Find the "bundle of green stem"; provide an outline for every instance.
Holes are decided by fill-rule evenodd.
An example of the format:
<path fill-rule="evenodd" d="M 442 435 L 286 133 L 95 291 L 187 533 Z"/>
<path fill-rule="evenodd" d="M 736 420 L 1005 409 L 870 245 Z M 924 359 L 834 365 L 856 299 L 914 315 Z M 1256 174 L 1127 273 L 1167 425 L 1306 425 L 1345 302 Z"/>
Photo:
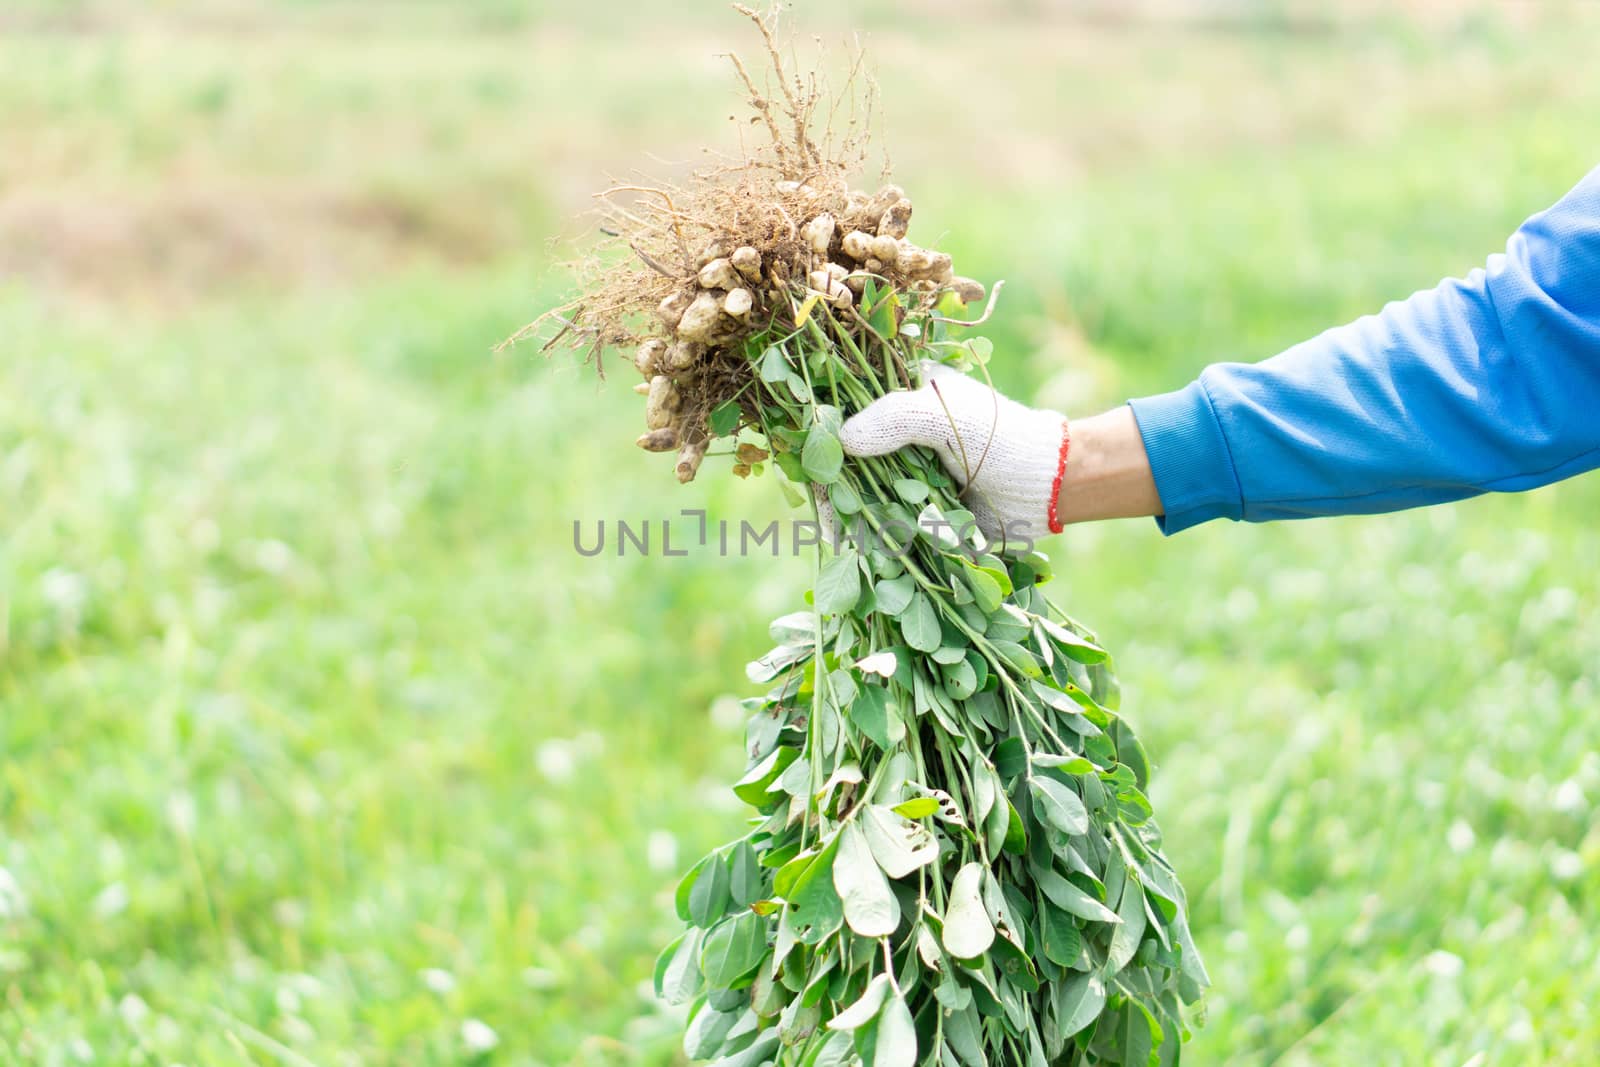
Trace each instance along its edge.
<path fill-rule="evenodd" d="M 1147 794 L 1149 760 L 1117 710 L 1118 687 L 1099 641 L 1045 598 L 1051 567 L 1041 554 L 988 544 L 953 479 L 926 449 L 873 458 L 846 458 L 837 435 L 843 419 L 889 391 L 917 386 L 923 360 L 982 371 L 990 349 L 953 315 L 983 289 L 952 274 L 948 257 L 907 244 L 911 202 L 893 185 L 871 195 L 848 188 L 845 165 L 811 139 L 820 89 L 784 74 L 769 20 L 752 15 L 765 38 L 779 93 L 772 99 L 737 67 L 773 144 L 684 188 L 630 188 L 636 199 L 610 212 L 607 229 L 633 258 L 593 273 L 583 294 L 557 312 L 562 335 L 600 352 L 627 343 L 649 385 L 647 446 L 679 449 L 678 477 L 694 477 L 714 437 L 732 438 L 735 474 L 761 474 L 775 466 L 796 502 L 828 500 L 843 525 L 831 550 L 819 545 L 810 608 L 772 623 L 773 650 L 749 666 L 750 681 L 771 688 L 748 702 L 748 770 L 733 789 L 755 812 L 744 835 L 702 859 L 679 884 L 676 908 L 689 928 L 659 956 L 655 981 L 663 999 L 690 1008 L 685 1053 L 729 1066 L 1176 1064 L 1186 1031 L 1183 1006 L 1198 999 L 1207 977 L 1190 938 L 1183 889 L 1165 858 Z M 960 451 L 980 464 L 987 441 L 968 441 Z M 774 113 L 786 114 L 795 132 L 785 136 Z"/>
<path fill-rule="evenodd" d="M 1179 1002 L 1196 998 L 1206 978 L 1186 926 L 1184 893 L 1164 857 L 1146 793 L 1149 762 L 1132 732 L 1116 714 L 1117 688 L 1105 653 L 1087 630 L 1051 606 L 1042 589 L 1051 572 L 1042 555 L 1000 556 L 987 544 L 936 458 L 920 451 L 840 462 L 835 435 L 840 417 L 892 389 L 897 371 L 921 359 L 972 360 L 985 346 L 949 339 L 938 316 L 906 317 L 899 331 L 869 329 L 892 318 L 898 296 L 868 287 L 862 327 L 819 307 L 800 324 L 748 340 L 766 438 L 802 482 L 826 485 L 835 510 L 858 534 L 818 559 L 811 609 L 773 623 L 774 649 L 750 666 L 750 679 L 772 688 L 750 703 L 750 768 L 734 790 L 760 813 L 746 836 L 704 858 L 680 884 L 676 901 L 691 929 L 661 955 L 657 977 L 664 997 L 695 1004 L 686 1051 L 732 1064 L 1052 1064 L 1176 1063 L 1184 1026 Z"/>

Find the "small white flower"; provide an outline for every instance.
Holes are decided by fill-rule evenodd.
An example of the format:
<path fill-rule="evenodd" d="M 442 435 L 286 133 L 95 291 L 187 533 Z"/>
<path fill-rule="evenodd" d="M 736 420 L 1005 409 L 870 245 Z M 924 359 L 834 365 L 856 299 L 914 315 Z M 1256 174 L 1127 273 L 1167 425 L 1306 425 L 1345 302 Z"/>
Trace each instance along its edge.
<path fill-rule="evenodd" d="M 450 972 L 439 968 L 427 968 L 420 972 L 424 985 L 432 992 L 441 996 L 446 995 L 454 991 L 456 987 L 456 980 Z"/>
<path fill-rule="evenodd" d="M 1576 815 L 1586 813 L 1589 806 L 1582 786 L 1575 779 L 1566 779 L 1553 790 L 1549 801 L 1551 809 L 1559 813 Z"/>
<path fill-rule="evenodd" d="M 292 929 L 297 929 L 303 926 L 306 920 L 306 907 L 301 901 L 291 898 L 285 898 L 274 902 L 271 909 L 273 917 L 280 926 Z"/>
<path fill-rule="evenodd" d="M 1309 927 L 1303 923 L 1297 923 L 1287 931 L 1284 937 L 1284 946 L 1292 952 L 1301 953 L 1309 946 L 1311 937 Z"/>
<path fill-rule="evenodd" d="M 68 1051 L 73 1058 L 82 1063 L 90 1063 L 94 1061 L 95 1055 L 93 1047 L 89 1042 L 82 1037 L 78 1037 L 69 1042 Z"/>
<path fill-rule="evenodd" d="M 1449 828 L 1446 835 L 1446 843 L 1451 850 L 1458 854 L 1467 852 L 1474 846 L 1476 839 L 1475 833 L 1469 823 L 1462 819 L 1456 819 Z"/>
<path fill-rule="evenodd" d="M 96 917 L 102 920 L 109 919 L 125 911 L 129 903 L 129 894 L 124 884 L 119 881 L 107 886 L 96 895 L 91 904 L 91 910 Z"/>
<path fill-rule="evenodd" d="M 487 1024 L 478 1019 L 470 1018 L 462 1022 L 461 1031 L 462 1042 L 470 1053 L 481 1054 L 491 1051 L 498 1046 L 499 1040 L 497 1033 Z"/>
<path fill-rule="evenodd" d="M 1570 881 L 1576 879 L 1583 873 L 1584 863 L 1582 857 L 1576 852 L 1559 848 L 1553 853 L 1549 864 L 1552 877 L 1562 881 Z"/>
<path fill-rule="evenodd" d="M 559 976 L 551 969 L 530 966 L 524 969 L 521 976 L 525 985 L 534 990 L 549 990 L 557 988 L 560 983 Z"/>
<path fill-rule="evenodd" d="M 646 852 L 647 863 L 652 870 L 660 872 L 675 869 L 678 861 L 678 845 L 675 837 L 669 831 L 657 830 L 650 833 L 647 839 Z"/>
<path fill-rule="evenodd" d="M 136 994 L 130 993 L 123 996 L 118 1004 L 118 1012 L 124 1023 L 131 1028 L 138 1028 L 149 1015 L 150 1010 L 146 1002 Z"/>
<path fill-rule="evenodd" d="M 295 560 L 293 550 L 284 542 L 274 539 L 260 541 L 255 547 L 254 562 L 257 568 L 266 573 L 277 576 L 285 573 Z"/>
<path fill-rule="evenodd" d="M 28 907 L 27 899 L 21 887 L 12 875 L 4 867 L 0 867 L 0 919 L 20 918 L 26 914 Z"/>
<path fill-rule="evenodd" d="M 553 783 L 561 783 L 570 780 L 575 772 L 577 763 L 576 755 L 570 742 L 562 739 L 552 739 L 542 743 L 536 751 L 535 757 L 537 766 L 541 774 Z"/>
<path fill-rule="evenodd" d="M 1437 978 L 1446 979 L 1454 979 L 1460 976 L 1464 969 L 1464 961 L 1458 956 L 1448 951 L 1442 950 L 1436 950 L 1424 958 L 1423 967 L 1429 974 Z"/>
<path fill-rule="evenodd" d="M 279 1013 L 286 1016 L 294 1016 L 300 1013 L 302 1006 L 301 998 L 296 990 L 289 985 L 279 986 L 275 993 L 275 1004 Z"/>
<path fill-rule="evenodd" d="M 321 981 L 312 975 L 304 973 L 296 973 L 285 976 L 285 981 L 289 988 L 293 989 L 299 996 L 305 999 L 314 999 L 322 995 L 323 989 Z"/>
<path fill-rule="evenodd" d="M 79 616 L 89 594 L 88 582 L 81 574 L 62 568 L 52 568 L 40 578 L 41 595 L 59 614 L 74 618 Z"/>
<path fill-rule="evenodd" d="M 197 811 L 196 803 L 192 795 L 186 792 L 177 792 L 169 796 L 166 806 L 166 813 L 173 828 L 180 835 L 186 837 L 192 835 L 196 823 Z"/>

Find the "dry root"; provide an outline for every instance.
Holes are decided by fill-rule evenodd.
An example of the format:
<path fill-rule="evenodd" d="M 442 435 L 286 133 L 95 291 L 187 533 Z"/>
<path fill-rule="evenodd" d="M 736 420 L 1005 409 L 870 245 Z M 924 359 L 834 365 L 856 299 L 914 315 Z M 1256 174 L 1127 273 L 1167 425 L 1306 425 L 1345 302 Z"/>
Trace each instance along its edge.
<path fill-rule="evenodd" d="M 864 160 L 869 129 L 856 119 L 840 137 L 832 126 L 820 136 L 814 131 L 826 96 L 815 76 L 804 80 L 786 72 L 773 40 L 772 17 L 741 9 L 759 25 L 771 70 L 760 85 L 737 57 L 730 57 L 756 120 L 771 139 L 739 160 L 697 174 L 686 187 L 619 184 L 599 194 L 603 230 L 626 258 L 605 267 L 599 258 L 582 275 L 583 297 L 524 328 L 514 341 L 556 318 L 570 343 L 587 346 L 597 364 L 607 348 L 632 349 L 634 364 L 645 383 L 647 431 L 637 443 L 648 451 L 678 451 L 677 476 L 683 482 L 695 477 L 707 452 L 709 412 L 737 398 L 746 423 L 756 417 L 744 341 L 780 322 L 788 329 L 792 311 L 812 290 L 836 309 L 850 309 L 863 299 L 868 282 L 897 291 L 907 308 L 931 308 L 949 291 L 965 303 L 984 298 L 981 284 L 954 275 L 950 256 L 907 241 L 914 205 L 901 186 L 886 183 L 874 191 L 851 188 L 848 177 Z M 859 56 L 846 89 L 870 122 L 872 91 L 858 86 Z M 746 475 L 765 455 L 758 459 L 739 447 L 734 473 Z"/>

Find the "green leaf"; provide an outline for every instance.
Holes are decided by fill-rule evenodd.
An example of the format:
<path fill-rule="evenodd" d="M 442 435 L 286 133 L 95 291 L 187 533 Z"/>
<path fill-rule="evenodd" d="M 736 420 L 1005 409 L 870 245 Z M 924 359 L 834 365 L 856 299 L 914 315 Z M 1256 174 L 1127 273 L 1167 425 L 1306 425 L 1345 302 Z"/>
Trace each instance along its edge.
<path fill-rule="evenodd" d="M 757 854 L 748 841 L 741 841 L 734 849 L 730 862 L 730 893 L 736 905 L 747 907 L 765 897 L 765 884 Z"/>
<path fill-rule="evenodd" d="M 710 985 L 729 989 L 756 968 L 767 952 L 766 933 L 767 923 L 761 916 L 747 911 L 718 925 L 706 935 L 701 958 L 702 971 Z"/>
<path fill-rule="evenodd" d="M 690 903 L 690 894 L 707 866 L 717 858 L 715 854 L 703 858 L 682 877 L 675 891 L 675 910 L 680 920 L 687 923 L 691 920 Z"/>
<path fill-rule="evenodd" d="M 993 641 L 992 645 L 996 652 L 1014 668 L 1030 679 L 1037 678 L 1042 674 L 1042 669 L 1032 654 L 1020 644 L 1010 641 Z"/>
<path fill-rule="evenodd" d="M 942 673 L 945 686 L 951 697 L 960 700 L 965 700 L 976 692 L 978 683 L 976 675 L 972 667 L 964 657 L 959 661 L 944 667 Z"/>
<path fill-rule="evenodd" d="M 912 822 L 892 809 L 879 805 L 868 805 L 859 817 L 865 840 L 875 861 L 889 877 L 896 879 L 904 878 L 914 871 L 937 860 L 939 851 L 938 841 L 926 826 Z M 930 798 L 907 803 L 928 802 Z M 936 809 L 938 801 L 931 801 Z"/>
<path fill-rule="evenodd" d="M 1083 664 L 1101 664 L 1109 657 L 1104 649 L 1052 620 L 1041 616 L 1038 620 L 1039 625 L 1058 644 L 1065 655 Z"/>
<path fill-rule="evenodd" d="M 1027 840 L 1026 828 L 1020 813 L 1008 798 L 1006 803 L 1009 819 L 1003 846 L 1005 851 L 1014 855 L 1022 855 L 1026 854 Z"/>
<path fill-rule="evenodd" d="M 1075 963 L 1081 951 L 1082 943 L 1081 934 L 1077 925 L 1069 914 L 1047 903 L 1040 908 L 1040 921 L 1044 956 L 1060 966 L 1069 967 Z"/>
<path fill-rule="evenodd" d="M 903 501 L 909 504 L 920 504 L 928 499 L 930 491 L 927 483 L 911 478 L 896 479 L 892 485 L 897 496 Z"/>
<path fill-rule="evenodd" d="M 879 974 L 870 981 L 859 998 L 832 1018 L 826 1025 L 829 1030 L 847 1032 L 860 1028 L 878 1017 L 889 991 L 889 979 L 887 974 Z"/>
<path fill-rule="evenodd" d="M 1069 1037 L 1084 1029 L 1097 1019 L 1105 1005 L 1106 993 L 1103 983 L 1098 976 L 1091 974 L 1076 974 L 1064 983 L 1056 987 L 1054 1001 L 1056 1013 L 1056 1032 L 1061 1038 Z"/>
<path fill-rule="evenodd" d="M 883 338 L 892 338 L 896 332 L 896 327 L 894 310 L 898 302 L 891 289 L 889 294 L 873 303 L 869 322 L 872 328 Z M 875 283 L 869 279 L 868 285 Z"/>
<path fill-rule="evenodd" d="M 1003 780 L 1014 778 L 1024 772 L 1028 767 L 1026 747 L 1019 737 L 1008 737 L 996 746 L 993 753 L 994 768 Z"/>
<path fill-rule="evenodd" d="M 1143 889 L 1136 874 L 1130 871 L 1126 882 L 1118 909 L 1118 914 L 1123 923 L 1115 929 L 1108 951 L 1104 973 L 1109 977 L 1117 974 L 1132 960 L 1138 949 L 1146 927 L 1147 919 L 1145 910 Z"/>
<path fill-rule="evenodd" d="M 792 452 L 779 452 L 774 455 L 773 460 L 788 480 L 797 484 L 804 484 L 807 479 L 799 456 Z M 787 488 L 785 495 L 793 506 L 797 506 L 805 501 L 786 483 L 779 483 Z"/>
<path fill-rule="evenodd" d="M 858 493 L 847 481 L 839 480 L 829 487 L 828 493 L 830 501 L 835 511 L 840 515 L 851 515 L 859 513 L 862 509 L 862 502 Z"/>
<path fill-rule="evenodd" d="M 1054 905 L 1076 916 L 1096 922 L 1120 925 L 1122 919 L 1101 902 L 1071 882 L 1052 871 L 1034 871 L 1040 888 Z"/>
<path fill-rule="evenodd" d="M 964 570 L 966 580 L 973 593 L 979 607 L 986 615 L 991 614 L 998 610 L 1003 600 L 1002 587 L 989 570 L 966 564 Z"/>
<path fill-rule="evenodd" d="M 813 481 L 823 484 L 832 484 L 838 480 L 843 465 L 843 449 L 836 434 L 823 425 L 816 425 L 810 430 L 802 451 L 801 464 L 806 475 Z"/>
<path fill-rule="evenodd" d="M 696 926 L 704 928 L 711 926 L 725 914 L 731 902 L 730 891 L 731 880 L 728 866 L 721 856 L 714 854 L 708 858 L 699 878 L 695 882 L 689 894 L 690 921 Z"/>
<path fill-rule="evenodd" d="M 1079 775 L 1090 773 L 1095 770 L 1095 765 L 1083 755 L 1061 755 L 1045 753 L 1040 753 L 1033 756 L 1033 765 L 1042 769 L 1056 769 L 1068 774 Z"/>
<path fill-rule="evenodd" d="M 842 902 L 833 884 L 832 869 L 836 856 L 838 838 L 837 834 L 795 880 L 788 898 L 790 922 L 799 940 L 807 944 L 817 944 L 838 929 L 843 921 Z"/>
<path fill-rule="evenodd" d="M 657 996 L 670 1005 L 681 1005 L 691 1001 L 703 986 L 702 974 L 699 964 L 703 932 L 698 929 L 691 929 L 665 948 L 658 959 L 655 971 L 655 984 Z"/>
<path fill-rule="evenodd" d="M 714 1067 L 761 1067 L 772 1062 L 774 1053 L 780 1045 L 780 1038 L 776 1030 L 769 1030 L 760 1034 L 751 1045 L 737 1052 L 716 1061 Z"/>
<path fill-rule="evenodd" d="M 825 614 L 842 614 L 850 611 L 861 598 L 861 579 L 857 554 L 854 550 L 846 548 L 843 552 L 826 562 L 821 568 L 814 590 L 815 609 Z"/>
<path fill-rule="evenodd" d="M 1069 786 L 1046 776 L 1032 778 L 1029 783 L 1030 791 L 1041 819 L 1062 832 L 1072 836 L 1087 833 L 1090 822 L 1087 810 L 1083 802 Z"/>
<path fill-rule="evenodd" d="M 820 854 L 816 851 L 807 851 L 798 854 L 780 866 L 774 877 L 773 894 L 786 900 L 792 898 L 794 888 L 800 875 L 804 873 Z"/>
<path fill-rule="evenodd" d="M 970 960 L 981 957 L 993 943 L 995 932 L 981 898 L 981 889 L 986 870 L 980 862 L 969 862 L 959 870 L 953 880 L 943 922 L 942 938 L 945 949 L 958 959 Z"/>
<path fill-rule="evenodd" d="M 919 534 L 942 549 L 955 550 L 962 546 L 955 526 L 936 504 L 928 503 L 917 516 L 916 523 Z"/>
<path fill-rule="evenodd" d="M 900 616 L 912 603 L 916 589 L 915 582 L 911 575 L 903 574 L 896 578 L 880 580 L 875 584 L 874 589 L 879 611 L 890 616 Z"/>
<path fill-rule="evenodd" d="M 894 806 L 891 810 L 908 819 L 920 819 L 934 814 L 939 811 L 940 803 L 934 796 L 922 796 L 913 798 Z"/>
<path fill-rule="evenodd" d="M 727 400 L 711 411 L 708 417 L 708 423 L 711 433 L 716 436 L 723 436 L 736 432 L 742 416 L 742 409 L 736 400 Z"/>
<path fill-rule="evenodd" d="M 740 779 L 733 787 L 734 793 L 747 804 L 757 808 L 765 807 L 775 801 L 767 793 L 768 788 L 799 755 L 799 750 L 788 746 L 779 746 Z"/>
<path fill-rule="evenodd" d="M 829 1034 L 806 1055 L 800 1067 L 847 1067 L 855 1061 L 853 1043 L 848 1033 L 838 1032 Z"/>
<path fill-rule="evenodd" d="M 902 633 L 908 645 L 919 651 L 930 653 L 942 645 L 942 632 L 934 606 L 925 594 L 919 591 L 914 593 L 910 604 L 900 619 Z"/>
<path fill-rule="evenodd" d="M 918 1046 L 917 1034 L 911 1013 L 904 997 L 897 994 L 888 1001 L 880 1014 L 873 1057 L 873 1067 L 914 1067 L 917 1062 Z"/>
<path fill-rule="evenodd" d="M 887 750 L 905 738 L 905 727 L 899 716 L 884 687 L 876 685 L 863 685 L 848 711 L 849 720 L 880 749 Z"/>
<path fill-rule="evenodd" d="M 759 369 L 759 376 L 762 381 L 771 384 L 780 384 L 786 381 L 791 373 L 788 363 L 781 348 L 774 344 L 766 349 L 761 359 Z"/>
<path fill-rule="evenodd" d="M 1131 1067 L 1146 1067 L 1154 1050 L 1152 1031 L 1159 1033 L 1156 1022 L 1147 1010 L 1136 1001 L 1130 999 L 1125 1005 L 1119 1018 L 1117 1028 L 1118 1043 L 1122 1048 L 1123 1063 Z"/>
<path fill-rule="evenodd" d="M 707 1006 L 695 1015 L 686 1031 L 683 1045 L 685 1055 L 692 1059 L 707 1059 L 716 1055 L 735 1023 L 739 1020 L 741 1013 L 734 1011 L 719 1011 Z"/>
<path fill-rule="evenodd" d="M 885 937 L 893 933 L 900 922 L 899 903 L 880 870 L 861 828 L 854 822 L 849 822 L 841 829 L 832 874 L 835 889 L 841 899 L 845 921 L 856 934 L 869 938 Z"/>
<path fill-rule="evenodd" d="M 824 428 L 834 436 L 838 436 L 844 420 L 842 411 L 837 407 L 831 404 L 818 404 L 815 408 L 814 415 L 816 424 Z"/>

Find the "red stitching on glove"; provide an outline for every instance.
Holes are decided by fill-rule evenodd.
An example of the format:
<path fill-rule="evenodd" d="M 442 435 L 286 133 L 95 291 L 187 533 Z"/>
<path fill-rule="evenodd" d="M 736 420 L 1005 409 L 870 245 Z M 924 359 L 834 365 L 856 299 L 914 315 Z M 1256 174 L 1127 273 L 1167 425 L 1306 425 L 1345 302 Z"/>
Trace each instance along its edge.
<path fill-rule="evenodd" d="M 1058 516 L 1058 502 L 1066 467 L 1070 446 L 1070 428 L 1067 419 L 1062 420 L 1062 437 L 1058 455 L 1058 465 L 1051 489 L 1047 512 L 1048 528 L 1053 535 L 1063 532 L 1064 526 Z"/>

